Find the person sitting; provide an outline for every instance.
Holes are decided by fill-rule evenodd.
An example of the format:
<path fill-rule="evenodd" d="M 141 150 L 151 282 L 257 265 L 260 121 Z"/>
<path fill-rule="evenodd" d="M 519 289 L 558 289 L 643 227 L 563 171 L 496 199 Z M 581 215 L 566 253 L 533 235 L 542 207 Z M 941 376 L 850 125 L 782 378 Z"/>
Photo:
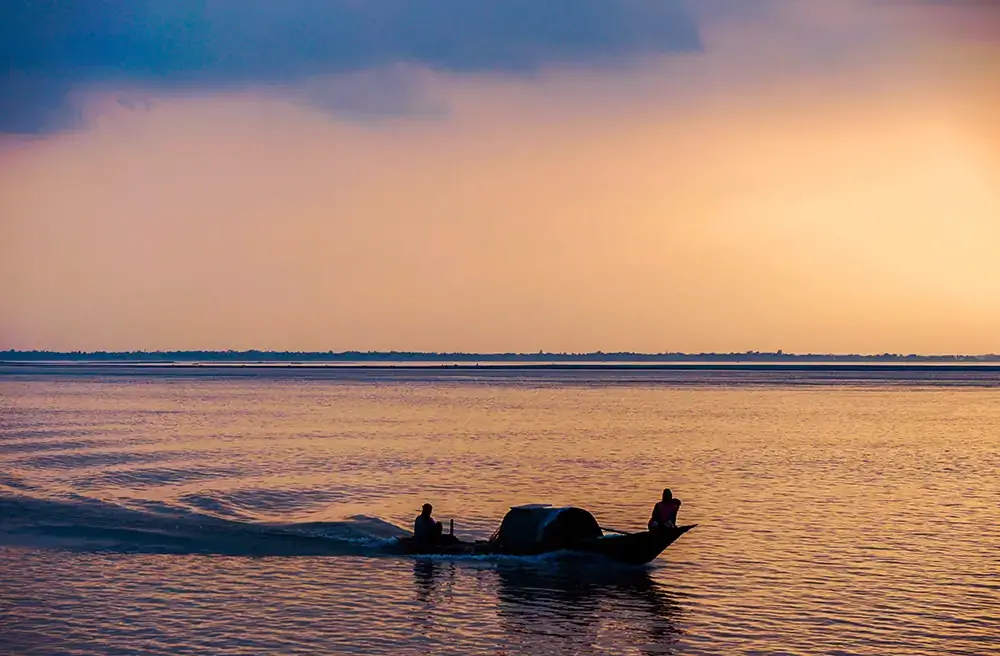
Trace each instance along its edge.
<path fill-rule="evenodd" d="M 432 504 L 426 503 L 422 506 L 422 512 L 416 519 L 414 523 L 414 538 L 416 542 L 422 545 L 433 545 L 438 543 L 441 539 L 443 528 L 441 522 L 435 522 L 431 514 L 432 510 Z"/>
<path fill-rule="evenodd" d="M 661 501 L 655 504 L 648 526 L 649 530 L 663 529 L 668 528 L 676 528 L 677 515 L 681 502 L 679 499 L 674 498 L 670 489 L 664 489 L 662 495 Z"/>

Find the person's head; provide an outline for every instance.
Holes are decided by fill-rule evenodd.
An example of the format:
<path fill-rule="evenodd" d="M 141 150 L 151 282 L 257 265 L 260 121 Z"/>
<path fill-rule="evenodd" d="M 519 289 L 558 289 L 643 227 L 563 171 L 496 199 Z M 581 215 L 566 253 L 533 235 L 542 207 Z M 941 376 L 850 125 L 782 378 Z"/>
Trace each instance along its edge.
<path fill-rule="evenodd" d="M 430 516 L 432 511 L 432 505 L 428 503 L 424 503 L 422 507 L 422 514 L 426 516 Z"/>
<path fill-rule="evenodd" d="M 672 491 L 668 488 L 667 488 L 663 490 L 662 497 L 662 501 L 666 502 L 671 500 L 672 498 Z"/>

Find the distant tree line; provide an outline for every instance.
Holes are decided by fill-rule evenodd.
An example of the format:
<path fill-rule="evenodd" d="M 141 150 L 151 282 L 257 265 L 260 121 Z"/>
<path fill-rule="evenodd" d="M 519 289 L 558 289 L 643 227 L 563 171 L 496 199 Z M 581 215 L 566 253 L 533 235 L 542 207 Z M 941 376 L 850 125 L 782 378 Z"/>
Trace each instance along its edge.
<path fill-rule="evenodd" d="M 675 352 L 653 353 L 620 352 L 556 353 L 540 351 L 536 353 L 491 353 L 384 351 L 299 352 L 251 350 L 206 351 L 202 350 L 168 351 L 124 351 L 120 352 L 98 351 L 0 351 L 0 360 L 11 362 L 68 361 L 151 363 L 194 362 L 258 362 L 291 363 L 337 362 L 342 363 L 413 362 L 456 362 L 460 363 L 493 362 L 790 362 L 1000 362 L 1000 354 L 970 355 L 929 355 L 888 353 L 876 354 L 833 354 L 769 352 L 755 351 L 723 353 L 689 353 Z"/>

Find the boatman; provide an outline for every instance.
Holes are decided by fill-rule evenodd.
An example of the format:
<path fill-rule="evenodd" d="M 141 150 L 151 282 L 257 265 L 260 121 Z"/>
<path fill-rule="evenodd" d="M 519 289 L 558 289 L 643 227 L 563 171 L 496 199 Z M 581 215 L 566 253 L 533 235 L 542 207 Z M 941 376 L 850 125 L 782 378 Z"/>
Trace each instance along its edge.
<path fill-rule="evenodd" d="M 681 502 L 679 499 L 674 498 L 670 489 L 664 489 L 662 493 L 662 497 L 661 501 L 655 504 L 648 526 L 650 531 L 658 529 L 671 528 L 676 528 L 677 515 Z"/>
<path fill-rule="evenodd" d="M 416 519 L 414 523 L 414 538 L 416 542 L 422 545 L 432 545 L 439 542 L 442 535 L 443 527 L 440 522 L 435 522 L 432 516 L 432 505 L 426 502 L 422 507 L 422 512 Z"/>

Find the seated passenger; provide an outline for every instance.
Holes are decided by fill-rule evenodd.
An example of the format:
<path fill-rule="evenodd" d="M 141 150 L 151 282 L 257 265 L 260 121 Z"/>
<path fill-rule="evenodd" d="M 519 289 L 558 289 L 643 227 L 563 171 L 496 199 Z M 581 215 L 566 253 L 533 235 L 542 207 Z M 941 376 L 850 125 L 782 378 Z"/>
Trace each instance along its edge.
<path fill-rule="evenodd" d="M 423 504 L 421 513 L 416 519 L 414 523 L 414 535 L 415 541 L 423 545 L 433 545 L 438 543 L 441 539 L 443 528 L 441 522 L 435 522 L 431 515 L 432 509 L 431 504 Z"/>
<path fill-rule="evenodd" d="M 676 528 L 677 514 L 682 501 L 673 497 L 670 489 L 664 489 L 662 495 L 661 501 L 655 504 L 648 526 L 649 530 L 653 530 L 667 528 Z"/>

